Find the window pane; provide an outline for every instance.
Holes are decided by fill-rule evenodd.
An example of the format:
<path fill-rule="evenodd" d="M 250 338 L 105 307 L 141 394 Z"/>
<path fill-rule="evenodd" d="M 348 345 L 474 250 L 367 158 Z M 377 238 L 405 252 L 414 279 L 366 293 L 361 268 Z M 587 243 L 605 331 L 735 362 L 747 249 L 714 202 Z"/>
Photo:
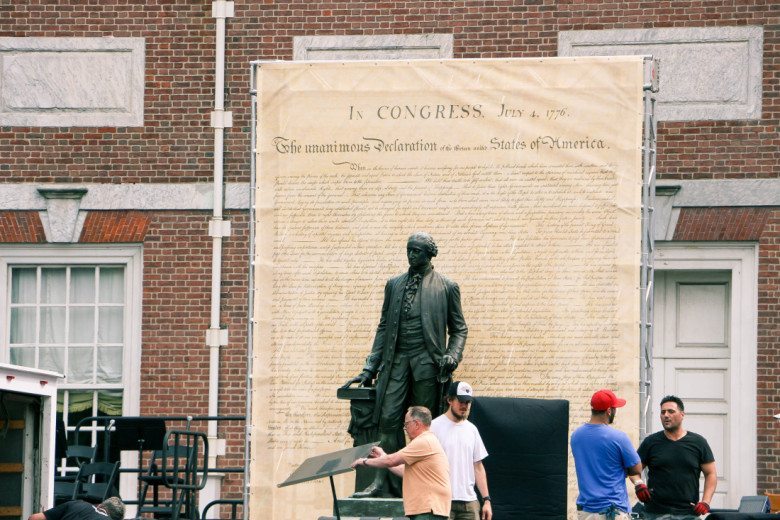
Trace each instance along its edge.
<path fill-rule="evenodd" d="M 79 420 L 96 415 L 93 411 L 93 397 L 94 393 L 90 391 L 85 392 L 73 391 L 69 391 L 68 412 L 68 426 L 75 427 Z M 89 426 L 89 424 L 85 424 L 84 426 Z"/>
<path fill-rule="evenodd" d="M 11 364 L 31 367 L 35 367 L 35 351 L 34 347 L 12 347 L 10 350 L 10 360 Z"/>
<path fill-rule="evenodd" d="M 121 343 L 123 339 L 123 308 L 119 307 L 101 307 L 99 311 L 98 338 L 98 342 L 103 343 Z"/>
<path fill-rule="evenodd" d="M 69 347 L 68 352 L 68 366 L 67 377 L 68 383 L 85 383 L 93 381 L 93 347 Z"/>
<path fill-rule="evenodd" d="M 65 373 L 64 366 L 64 359 L 65 349 L 61 347 L 39 347 L 39 359 L 38 368 L 45 370 L 49 370 L 64 374 Z"/>
<path fill-rule="evenodd" d="M 58 392 L 56 415 L 66 423 L 69 443 L 93 444 L 97 435 L 99 444 L 104 434 L 102 426 L 86 422 L 80 435 L 76 436 L 74 430 L 80 420 L 96 415 L 122 415 L 123 395 L 129 390 L 123 387 L 124 371 L 126 304 L 126 267 L 121 265 L 83 265 L 44 264 L 39 266 L 11 265 L 6 290 L 8 305 L 6 315 L 8 347 L 6 359 L 23 366 L 32 366 L 65 374 L 67 384 L 75 386 Z M 115 388 L 98 390 L 94 385 L 107 385 Z M 63 260 L 52 256 L 50 261 L 59 262 Z"/>
<path fill-rule="evenodd" d="M 73 343 L 92 343 L 94 336 L 94 307 L 71 307 L 70 312 L 69 342 Z"/>
<path fill-rule="evenodd" d="M 71 275 L 70 303 L 93 303 L 95 300 L 95 268 L 71 268 Z"/>
<path fill-rule="evenodd" d="M 79 433 L 77 440 L 78 444 L 81 445 L 91 446 L 93 443 L 92 439 L 93 435 L 92 431 L 86 430 L 83 428 L 87 428 L 92 423 L 85 423 Z M 98 457 L 102 456 L 102 452 L 98 452 L 97 458 Z M 74 426 L 76 425 L 78 421 L 76 421 L 71 424 Z M 85 416 L 92 416 L 90 414 Z"/>
<path fill-rule="evenodd" d="M 65 303 L 66 283 L 65 268 L 43 268 L 41 271 L 41 303 Z"/>
<path fill-rule="evenodd" d="M 104 268 L 100 268 L 100 303 L 124 303 L 124 268 Z"/>
<path fill-rule="evenodd" d="M 10 344 L 31 343 L 35 342 L 35 324 L 36 312 L 35 308 L 12 308 L 10 322 Z"/>
<path fill-rule="evenodd" d="M 96 383 L 122 383 L 122 347 L 117 346 L 105 347 L 98 347 L 97 352 Z"/>
<path fill-rule="evenodd" d="M 115 415 L 117 416 L 122 415 L 122 391 L 103 390 L 105 391 L 98 391 L 98 410 L 100 415 Z"/>
<path fill-rule="evenodd" d="M 41 344 L 64 343 L 65 339 L 65 307 L 43 307 L 41 310 L 41 328 L 39 340 Z"/>
<path fill-rule="evenodd" d="M 36 299 L 36 268 L 14 268 L 12 271 L 12 294 L 11 303 L 35 303 Z"/>

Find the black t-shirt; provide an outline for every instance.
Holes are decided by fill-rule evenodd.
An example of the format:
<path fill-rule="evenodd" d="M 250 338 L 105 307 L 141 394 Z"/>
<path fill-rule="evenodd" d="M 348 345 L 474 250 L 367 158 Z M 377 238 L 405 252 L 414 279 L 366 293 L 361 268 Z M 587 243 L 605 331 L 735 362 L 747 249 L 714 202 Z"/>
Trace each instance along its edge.
<path fill-rule="evenodd" d="M 700 435 L 689 431 L 681 439 L 674 441 L 667 438 L 663 431 L 648 435 L 637 450 L 643 465 L 649 468 L 647 485 L 651 493 L 651 501 L 645 504 L 645 509 L 652 513 L 666 513 L 689 514 L 693 511 L 691 503 L 696 504 L 699 500 L 699 481 L 702 464 L 714 462 L 714 456 L 706 440 Z"/>
<path fill-rule="evenodd" d="M 96 510 L 95 506 L 87 502 L 79 500 L 75 500 L 66 502 L 46 511 L 43 513 L 47 520 L 110 520 L 109 516 Z"/>

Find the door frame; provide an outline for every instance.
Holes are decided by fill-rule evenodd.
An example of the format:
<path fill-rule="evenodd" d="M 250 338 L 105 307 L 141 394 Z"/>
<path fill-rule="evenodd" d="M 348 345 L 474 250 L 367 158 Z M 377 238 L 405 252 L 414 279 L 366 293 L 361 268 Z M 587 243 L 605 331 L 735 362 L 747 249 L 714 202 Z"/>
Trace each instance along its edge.
<path fill-rule="evenodd" d="M 757 370 L 758 244 L 753 242 L 656 242 L 654 267 L 656 271 L 666 271 L 727 270 L 731 272 L 731 345 L 740 345 L 740 348 L 731 348 L 729 389 L 731 397 L 730 420 L 729 430 L 731 479 L 727 506 L 737 507 L 740 497 L 755 494 L 757 487 L 757 420 L 756 416 Z M 654 388 L 651 395 L 657 394 Z"/>

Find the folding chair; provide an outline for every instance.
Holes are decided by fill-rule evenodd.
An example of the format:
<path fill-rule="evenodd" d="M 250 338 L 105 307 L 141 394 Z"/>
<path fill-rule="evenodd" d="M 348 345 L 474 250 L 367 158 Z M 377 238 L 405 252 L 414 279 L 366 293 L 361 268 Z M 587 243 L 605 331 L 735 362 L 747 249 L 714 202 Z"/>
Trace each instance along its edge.
<path fill-rule="evenodd" d="M 66 448 L 66 465 L 74 465 L 80 469 L 84 464 L 94 462 L 97 447 L 80 445 L 73 445 Z M 55 475 L 54 484 L 54 495 L 55 505 L 71 500 L 74 490 L 77 472 L 64 475 Z"/>
<path fill-rule="evenodd" d="M 87 463 L 82 465 L 76 477 L 73 490 L 72 499 L 79 499 L 94 503 L 99 503 L 112 496 L 118 496 L 118 491 L 116 487 L 119 471 L 119 461 L 112 463 L 102 462 L 92 463 Z"/>

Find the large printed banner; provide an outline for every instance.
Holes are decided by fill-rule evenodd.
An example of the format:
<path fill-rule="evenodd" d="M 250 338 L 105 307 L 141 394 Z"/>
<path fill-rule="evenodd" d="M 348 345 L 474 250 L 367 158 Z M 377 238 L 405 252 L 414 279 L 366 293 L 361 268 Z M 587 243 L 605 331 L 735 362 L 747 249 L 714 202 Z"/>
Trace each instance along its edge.
<path fill-rule="evenodd" d="M 638 427 L 639 288 L 642 107 L 643 65 L 641 56 L 608 58 L 355 62 L 285 62 L 262 64 L 257 68 L 257 228 L 251 484 L 251 518 L 304 519 L 330 514 L 332 504 L 327 480 L 276 488 L 307 457 L 349 447 L 349 405 L 335 398 L 336 388 L 361 370 L 379 320 L 385 280 L 406 270 L 405 239 L 415 231 L 431 232 L 439 248 L 434 268 L 460 284 L 464 314 L 469 330 L 463 359 L 454 377 L 472 382 L 477 395 L 570 399 L 572 428 L 589 417 L 589 395 L 604 386 L 629 399 L 615 424 L 636 439 Z M 353 492 L 353 473 L 335 477 L 340 498 Z M 570 501 L 576 496 L 576 480 L 570 475 Z"/>

